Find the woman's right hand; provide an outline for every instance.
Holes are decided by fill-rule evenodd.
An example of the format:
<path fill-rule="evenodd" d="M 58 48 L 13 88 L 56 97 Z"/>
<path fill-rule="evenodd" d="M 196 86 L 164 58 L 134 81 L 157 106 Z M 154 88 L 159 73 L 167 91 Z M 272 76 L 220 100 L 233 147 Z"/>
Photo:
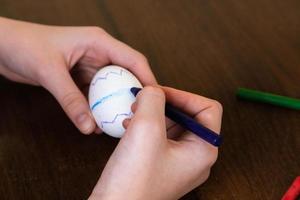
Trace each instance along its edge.
<path fill-rule="evenodd" d="M 134 117 L 129 121 L 124 121 L 124 125 L 128 128 L 109 160 L 101 176 L 89 199 L 141 199 L 145 200 L 168 199 L 177 199 L 201 184 L 208 178 L 212 166 L 217 159 L 218 149 L 189 131 L 185 131 L 177 125 L 168 126 L 165 122 L 165 98 L 171 104 L 192 116 L 200 123 L 218 133 L 221 127 L 222 109 L 221 105 L 215 101 L 204 97 L 170 88 L 145 87 L 137 96 L 137 100 L 133 107 Z M 167 134 L 174 138 L 168 139 Z"/>

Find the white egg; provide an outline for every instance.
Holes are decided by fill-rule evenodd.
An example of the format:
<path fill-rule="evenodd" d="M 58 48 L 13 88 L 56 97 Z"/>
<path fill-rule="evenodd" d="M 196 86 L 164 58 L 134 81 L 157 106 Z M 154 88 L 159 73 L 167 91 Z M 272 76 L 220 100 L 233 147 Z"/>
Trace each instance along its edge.
<path fill-rule="evenodd" d="M 131 110 L 131 106 L 135 101 L 135 96 L 129 91 L 133 87 L 137 87 L 142 88 L 142 86 L 138 79 L 129 71 L 119 66 L 114 65 L 110 65 L 99 70 L 95 75 L 90 85 L 89 92 L 89 104 L 97 124 L 105 133 L 111 136 L 119 138 L 124 134 L 125 130 L 123 126 L 123 120 L 127 118 L 131 118 L 133 114 Z"/>

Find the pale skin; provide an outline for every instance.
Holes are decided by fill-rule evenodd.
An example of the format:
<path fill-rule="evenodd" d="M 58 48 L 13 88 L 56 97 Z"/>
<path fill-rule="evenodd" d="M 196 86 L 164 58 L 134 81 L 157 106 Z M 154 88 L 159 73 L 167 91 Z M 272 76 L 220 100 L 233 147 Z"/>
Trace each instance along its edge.
<path fill-rule="evenodd" d="M 108 64 L 114 64 L 122 66 L 128 69 L 136 75 L 146 87 L 137 96 L 137 100 L 132 107 L 134 114 L 133 118 L 124 120 L 123 124 L 126 131 L 107 163 L 89 199 L 177 199 L 201 184 L 208 178 L 211 168 L 217 159 L 218 149 L 165 118 L 164 107 L 166 100 L 191 116 L 205 126 L 219 133 L 221 128 L 222 106 L 214 100 L 190 93 L 166 87 L 158 86 L 145 57 L 140 53 L 123 43 L 115 39 L 100 28 L 94 27 L 66 27 L 48 26 L 0 18 L 0 74 L 9 79 L 15 81 L 44 87 L 55 97 L 71 120 L 82 133 L 87 134 L 94 132 L 101 132 L 96 126 L 82 89 L 87 86 L 94 74 L 102 67 Z M 70 70 L 75 68 L 74 76 L 70 76 Z"/>
<path fill-rule="evenodd" d="M 15 81 L 35 85 L 42 86 L 52 93 L 72 121 L 81 132 L 85 134 L 89 134 L 95 131 L 96 125 L 91 113 L 86 99 L 70 75 L 69 71 L 76 66 L 77 76 L 81 84 L 88 84 L 93 76 L 101 67 L 111 63 L 119 65 L 124 67 L 136 74 L 144 85 L 155 84 L 156 82 L 145 57 L 140 53 L 112 37 L 99 27 L 68 27 L 48 26 L 12 20 L 4 18 L 0 18 L 0 36 L 1 40 L 0 51 L 0 73 L 9 79 Z"/>

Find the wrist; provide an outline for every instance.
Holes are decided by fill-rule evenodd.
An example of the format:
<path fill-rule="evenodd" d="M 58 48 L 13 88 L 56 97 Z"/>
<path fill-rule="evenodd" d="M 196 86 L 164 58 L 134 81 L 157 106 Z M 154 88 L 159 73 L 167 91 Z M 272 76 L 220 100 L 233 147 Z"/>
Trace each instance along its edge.
<path fill-rule="evenodd" d="M 115 191 L 103 191 L 105 190 L 99 191 L 93 191 L 88 200 L 103 200 L 101 199 L 110 200 L 120 200 L 125 198 L 126 199 L 142 199 L 146 200 L 148 198 L 141 198 L 143 197 L 139 194 L 133 191 L 129 191 L 125 192 L 120 191 L 120 188 L 115 188 Z"/>
<path fill-rule="evenodd" d="M 101 199 L 110 200 L 133 199 L 140 199 L 147 200 L 154 199 L 147 193 L 150 191 L 147 191 L 146 187 L 141 187 L 141 185 L 133 185 L 129 186 L 127 185 L 125 186 L 116 182 L 112 185 L 109 183 L 103 183 L 105 184 L 100 183 L 97 184 L 89 198 L 89 200 L 103 200 Z"/>

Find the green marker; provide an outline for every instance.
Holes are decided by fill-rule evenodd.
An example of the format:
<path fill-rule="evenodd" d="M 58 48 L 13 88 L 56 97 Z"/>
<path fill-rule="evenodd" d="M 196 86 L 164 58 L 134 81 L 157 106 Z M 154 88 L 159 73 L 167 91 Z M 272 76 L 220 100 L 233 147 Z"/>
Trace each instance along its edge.
<path fill-rule="evenodd" d="M 261 102 L 270 104 L 287 108 L 293 109 L 300 110 L 300 100 L 298 99 L 287 97 L 269 93 L 263 92 L 258 91 L 244 88 L 239 88 L 237 92 L 237 97 L 243 99 L 253 101 Z"/>

